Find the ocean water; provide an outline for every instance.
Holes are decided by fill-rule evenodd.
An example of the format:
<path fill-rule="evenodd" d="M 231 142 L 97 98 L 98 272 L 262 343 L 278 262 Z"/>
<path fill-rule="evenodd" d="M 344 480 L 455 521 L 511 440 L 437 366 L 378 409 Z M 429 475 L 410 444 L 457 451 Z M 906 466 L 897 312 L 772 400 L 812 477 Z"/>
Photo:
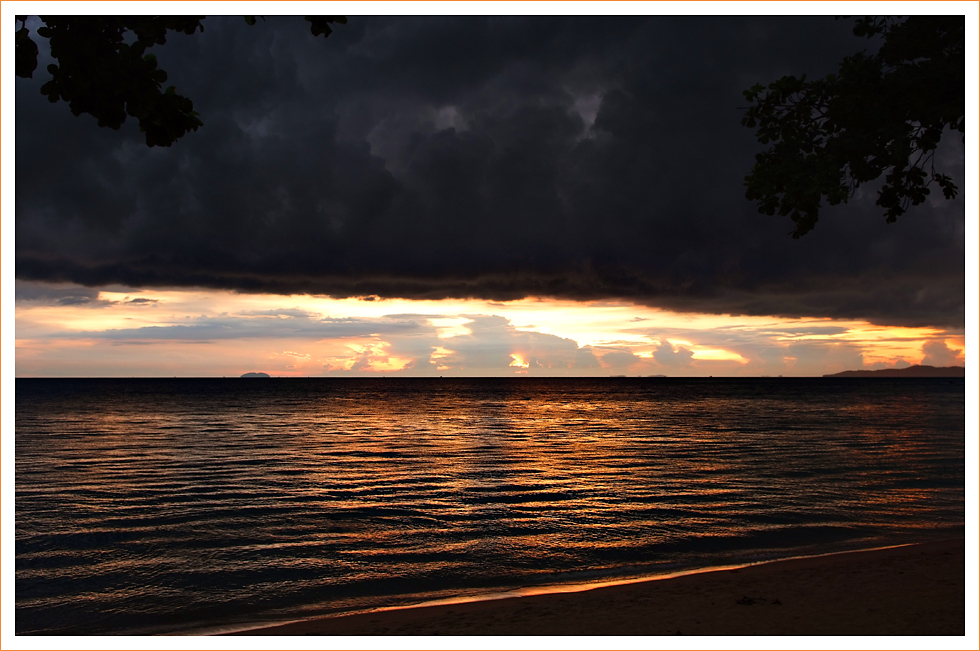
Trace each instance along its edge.
<path fill-rule="evenodd" d="M 706 379 L 614 378 L 590 379 L 343 379 L 16 379 L 16 634 L 191 634 L 195 633 L 532 586 L 608 581 L 703 567 L 953 537 L 964 533 L 964 379 Z"/>

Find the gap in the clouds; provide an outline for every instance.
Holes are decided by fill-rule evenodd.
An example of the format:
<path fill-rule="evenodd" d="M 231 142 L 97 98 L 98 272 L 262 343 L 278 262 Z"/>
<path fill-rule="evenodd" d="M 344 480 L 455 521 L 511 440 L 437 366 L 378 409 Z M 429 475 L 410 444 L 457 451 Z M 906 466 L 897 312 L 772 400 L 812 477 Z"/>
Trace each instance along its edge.
<path fill-rule="evenodd" d="M 814 376 L 854 369 L 898 368 L 920 363 L 938 366 L 963 365 L 964 333 L 937 328 L 877 326 L 865 321 L 682 313 L 621 301 L 577 301 L 533 298 L 507 302 L 466 299 L 425 300 L 266 295 L 207 290 L 112 288 L 99 289 L 19 283 L 17 306 L 17 376 L 235 376 L 254 370 L 277 376 L 524 376 L 533 377 L 660 376 Z"/>

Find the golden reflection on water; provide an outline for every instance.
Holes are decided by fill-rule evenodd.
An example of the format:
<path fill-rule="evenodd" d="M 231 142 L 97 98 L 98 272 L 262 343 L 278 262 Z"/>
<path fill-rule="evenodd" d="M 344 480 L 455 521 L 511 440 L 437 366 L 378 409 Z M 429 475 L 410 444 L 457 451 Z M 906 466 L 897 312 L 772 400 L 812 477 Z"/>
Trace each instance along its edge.
<path fill-rule="evenodd" d="M 63 613 L 82 592 L 109 609 L 136 599 L 154 614 L 175 594 L 183 604 L 227 603 L 233 611 L 248 603 L 322 604 L 325 609 L 394 602 L 405 595 L 561 580 L 553 577 L 654 572 L 677 563 L 717 563 L 753 554 L 778 554 L 963 524 L 963 390 L 924 385 L 827 385 L 754 381 L 741 383 L 481 381 L 424 382 L 289 380 L 247 385 L 214 382 L 118 385 L 103 383 L 84 395 L 68 391 L 27 404 L 18 383 L 17 476 L 18 586 L 63 581 L 85 588 L 57 599 L 18 590 L 18 611 Z"/>
<path fill-rule="evenodd" d="M 607 511 L 612 520 L 631 510 L 630 501 L 656 502 L 659 506 L 721 512 L 749 507 L 792 482 L 795 493 L 813 498 L 838 491 L 834 505 L 885 508 L 893 512 L 928 499 L 934 490 L 898 487 L 882 493 L 860 489 L 894 475 L 911 484 L 919 480 L 905 461 L 928 453 L 934 446 L 912 430 L 882 426 L 882 419 L 916 424 L 930 411 L 926 405 L 908 401 L 848 404 L 829 410 L 832 422 L 847 422 L 847 439 L 829 442 L 837 466 L 849 468 L 848 476 L 824 477 L 818 490 L 808 490 L 806 480 L 778 478 L 779 471 L 804 476 L 816 456 L 827 454 L 806 446 L 807 429 L 792 439 L 781 439 L 768 430 L 747 431 L 743 423 L 766 406 L 763 401 L 702 400 L 696 403 L 659 404 L 651 411 L 629 402 L 603 404 L 580 400 L 532 400 L 517 393 L 489 403 L 462 401 L 452 394 L 438 394 L 422 403 L 388 399 L 382 409 L 355 399 L 323 400 L 314 408 L 301 404 L 276 416 L 251 412 L 244 404 L 226 405 L 222 417 L 200 413 L 143 412 L 137 419 L 128 411 L 89 412 L 73 426 L 85 434 L 65 440 L 74 485 L 91 489 L 83 507 L 87 513 L 136 507 L 156 490 L 175 496 L 197 494 L 222 498 L 239 494 L 256 506 L 273 499 L 302 499 L 306 508 L 335 513 L 368 508 L 408 507 L 417 492 L 431 491 L 425 508 L 431 515 L 465 520 L 480 516 L 510 523 L 587 521 L 602 528 Z M 383 533 L 352 520 L 328 529 L 326 535 L 351 541 L 401 535 L 403 528 Z M 522 543 L 531 547 L 559 537 L 560 533 L 525 535 Z M 242 436 L 253 438 L 253 443 L 226 459 L 230 439 L 238 444 Z M 291 466 L 286 497 L 279 471 L 285 463 Z M 752 476 L 761 466 L 774 475 L 765 483 Z M 742 525 L 717 526 L 715 533 L 726 536 Z M 683 516 L 688 523 L 709 522 L 690 513 Z"/>

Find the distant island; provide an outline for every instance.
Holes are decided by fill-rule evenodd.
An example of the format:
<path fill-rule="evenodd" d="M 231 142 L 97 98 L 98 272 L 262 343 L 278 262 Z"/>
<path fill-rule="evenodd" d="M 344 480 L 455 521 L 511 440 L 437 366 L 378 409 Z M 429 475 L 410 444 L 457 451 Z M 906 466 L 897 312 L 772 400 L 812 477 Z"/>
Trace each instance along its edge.
<path fill-rule="evenodd" d="M 271 377 L 266 373 L 262 372 L 248 372 L 241 375 L 240 377 L 245 378 L 267 378 Z"/>
<path fill-rule="evenodd" d="M 965 367 L 961 366 L 937 367 L 926 365 L 915 365 L 906 368 L 898 369 L 864 370 L 855 370 L 845 371 L 833 374 L 826 374 L 822 377 L 965 377 Z"/>

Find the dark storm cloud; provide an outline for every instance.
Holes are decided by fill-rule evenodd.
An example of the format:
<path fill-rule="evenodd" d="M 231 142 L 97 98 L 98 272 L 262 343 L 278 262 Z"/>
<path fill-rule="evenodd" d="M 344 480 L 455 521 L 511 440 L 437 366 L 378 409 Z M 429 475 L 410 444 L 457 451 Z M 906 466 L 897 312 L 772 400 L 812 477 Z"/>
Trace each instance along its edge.
<path fill-rule="evenodd" d="M 117 132 L 98 128 L 91 116 L 73 117 L 64 103 L 51 105 L 38 92 L 47 62 L 42 55 L 36 80 L 16 80 L 16 269 L 18 278 L 87 285 L 194 286 L 265 292 L 421 298 L 461 297 L 507 300 L 532 295 L 579 299 L 622 298 L 678 310 L 724 313 L 866 318 L 888 324 L 962 326 L 964 319 L 964 209 L 962 201 L 933 201 L 886 226 L 869 188 L 848 205 L 824 210 L 816 231 L 799 241 L 788 238 L 789 220 L 759 215 L 741 185 L 760 146 L 740 123 L 743 88 L 790 73 L 828 74 L 846 56 L 869 45 L 850 34 L 851 23 L 830 18 L 686 17 L 353 17 L 326 40 L 312 38 L 301 19 L 274 18 L 250 28 L 240 18 L 209 18 L 203 35 L 175 35 L 155 51 L 172 84 L 194 100 L 205 126 L 168 149 L 147 149 L 134 123 Z M 959 138 L 948 135 L 941 156 L 962 186 L 963 150 Z"/>

